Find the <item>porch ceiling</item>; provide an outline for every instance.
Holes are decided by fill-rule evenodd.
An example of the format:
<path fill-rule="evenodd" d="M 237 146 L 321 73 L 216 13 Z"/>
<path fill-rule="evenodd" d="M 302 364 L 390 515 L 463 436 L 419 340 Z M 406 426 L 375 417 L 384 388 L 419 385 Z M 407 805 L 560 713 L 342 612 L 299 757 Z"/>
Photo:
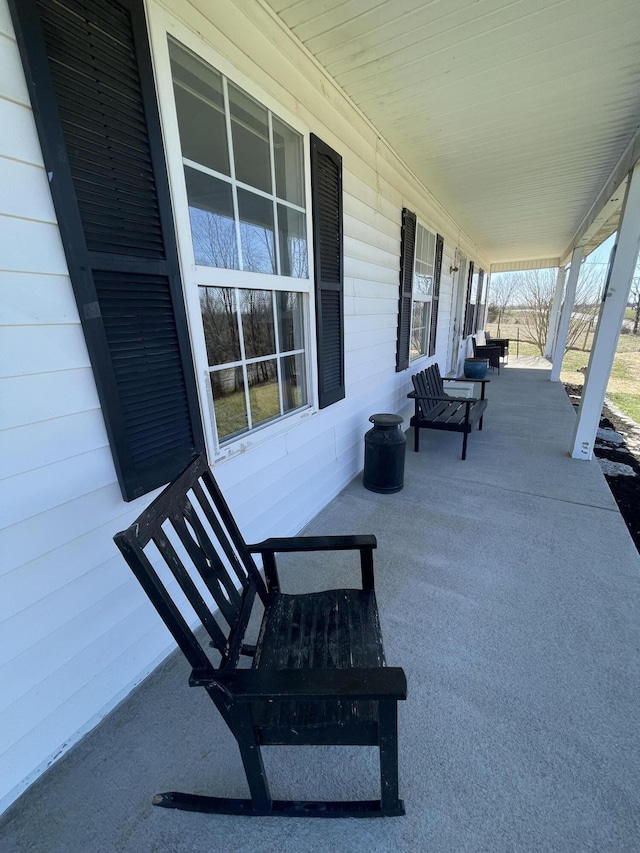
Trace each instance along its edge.
<path fill-rule="evenodd" d="M 326 70 L 491 261 L 500 262 L 563 256 L 640 126 L 640 12 L 637 0 L 387 0 L 263 0 Z M 615 214 L 607 227 L 616 228 Z"/>

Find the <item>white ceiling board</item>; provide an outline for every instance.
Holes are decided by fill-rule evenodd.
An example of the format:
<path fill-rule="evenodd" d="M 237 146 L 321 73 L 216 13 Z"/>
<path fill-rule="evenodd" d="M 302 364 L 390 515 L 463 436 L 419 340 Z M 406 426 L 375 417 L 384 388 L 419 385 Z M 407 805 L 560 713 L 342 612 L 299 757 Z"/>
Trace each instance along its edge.
<path fill-rule="evenodd" d="M 636 0 L 346 0 L 262 0 L 313 56 L 430 191 L 493 262 L 562 256 L 597 199 L 640 124 L 640 3 Z"/>

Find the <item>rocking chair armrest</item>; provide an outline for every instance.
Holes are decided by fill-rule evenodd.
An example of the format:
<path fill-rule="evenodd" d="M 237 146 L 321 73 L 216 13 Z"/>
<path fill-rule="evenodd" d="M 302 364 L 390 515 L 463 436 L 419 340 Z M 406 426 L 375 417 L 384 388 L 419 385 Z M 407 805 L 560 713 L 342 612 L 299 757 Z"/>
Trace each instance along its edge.
<path fill-rule="evenodd" d="M 280 584 L 276 564 L 276 553 L 300 553 L 336 550 L 340 551 L 359 550 L 363 589 L 374 590 L 373 551 L 377 546 L 376 536 L 369 534 L 363 535 L 303 536 L 292 537 L 270 538 L 258 543 L 247 545 L 249 552 L 261 554 L 263 561 L 269 592 L 280 592 Z"/>
<path fill-rule="evenodd" d="M 270 538 L 258 543 L 248 545 L 248 550 L 252 553 L 303 552 L 337 550 L 351 550 L 374 549 L 378 546 L 375 535 L 364 535 L 301 536 L 297 537 Z"/>
<path fill-rule="evenodd" d="M 232 700 L 242 702 L 295 700 L 299 701 L 341 699 L 349 701 L 362 700 L 406 699 L 407 687 L 404 671 L 397 667 L 374 667 L 368 668 L 286 669 L 282 670 L 258 669 L 220 671 L 206 680 L 208 685 L 217 686 Z"/>

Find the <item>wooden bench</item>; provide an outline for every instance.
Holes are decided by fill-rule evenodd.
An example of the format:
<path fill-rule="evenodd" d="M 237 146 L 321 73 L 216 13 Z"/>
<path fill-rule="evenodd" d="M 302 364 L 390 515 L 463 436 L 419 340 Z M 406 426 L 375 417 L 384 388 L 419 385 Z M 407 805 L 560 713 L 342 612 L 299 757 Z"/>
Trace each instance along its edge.
<path fill-rule="evenodd" d="M 406 698 L 406 678 L 401 668 L 386 667 L 374 588 L 373 551 L 377 541 L 372 535 L 301 537 L 271 539 L 247 546 L 203 457 L 199 456 L 115 541 L 129 565 L 191 665 L 190 685 L 204 688 L 237 740 L 249 787 L 250 800 L 170 792 L 155 795 L 154 805 L 223 814 L 370 817 L 405 814 L 398 790 L 397 702 Z M 381 794 L 378 800 L 334 801 L 273 800 L 271 796 L 260 751 L 261 745 L 374 745 L 379 747 Z M 359 551 L 361 587 L 292 595 L 281 592 L 275 557 L 277 552 L 335 551 Z M 245 641 L 252 610 L 261 605 L 264 611 L 255 645 Z M 202 644 L 193 629 L 194 611 L 208 641 Z M 254 553 L 262 557 L 265 581 L 254 561 Z M 239 666 L 242 655 L 252 658 L 251 668 Z M 185 601 L 189 603 L 187 616 L 183 611 Z"/>
<path fill-rule="evenodd" d="M 415 390 L 407 395 L 414 400 L 415 410 L 409 424 L 414 427 L 414 451 L 419 452 L 419 430 L 425 428 L 463 433 L 462 460 L 466 460 L 467 436 L 477 426 L 481 431 L 483 415 L 486 409 L 485 386 L 490 380 L 472 380 L 461 377 L 449 381 L 480 382 L 482 387 L 481 399 L 449 397 L 445 392 L 438 365 L 433 364 L 411 378 Z"/>

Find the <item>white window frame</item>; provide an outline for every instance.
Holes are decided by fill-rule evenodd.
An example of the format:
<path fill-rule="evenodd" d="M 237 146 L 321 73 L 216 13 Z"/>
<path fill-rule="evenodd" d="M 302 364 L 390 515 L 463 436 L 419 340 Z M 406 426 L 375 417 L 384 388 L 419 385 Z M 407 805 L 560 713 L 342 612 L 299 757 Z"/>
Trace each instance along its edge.
<path fill-rule="evenodd" d="M 201 411 L 208 454 L 211 459 L 221 460 L 263 443 L 279 433 L 287 432 L 318 412 L 317 385 L 316 321 L 313 282 L 313 228 L 311 208 L 310 129 L 221 54 L 167 10 L 151 3 L 148 9 L 148 26 L 173 207 L 187 316 L 194 359 Z M 304 187 L 308 257 L 308 275 L 306 279 L 239 270 L 196 265 L 191 232 L 184 168 L 174 96 L 168 44 L 169 36 L 183 45 L 291 127 L 301 134 L 303 142 Z M 299 292 L 304 296 L 303 328 L 306 371 L 307 405 L 220 443 L 216 434 L 215 415 L 199 294 L 199 285 L 203 286 Z M 279 252 L 278 234 L 274 233 L 274 241 Z"/>
<path fill-rule="evenodd" d="M 416 228 L 416 236 L 412 290 L 411 317 L 411 329 L 409 351 L 409 358 L 410 364 L 428 356 L 431 326 L 431 317 L 435 270 L 436 233 L 418 220 Z M 421 348 L 418 353 L 413 354 L 414 328 L 414 307 L 417 303 L 429 305 L 426 315 L 426 324 L 422 328 Z M 430 277 L 431 281 L 427 295 L 418 287 L 418 279 L 420 275 Z M 420 249 L 424 249 L 423 256 L 419 257 Z M 428 245 L 423 245 L 428 234 Z"/>

